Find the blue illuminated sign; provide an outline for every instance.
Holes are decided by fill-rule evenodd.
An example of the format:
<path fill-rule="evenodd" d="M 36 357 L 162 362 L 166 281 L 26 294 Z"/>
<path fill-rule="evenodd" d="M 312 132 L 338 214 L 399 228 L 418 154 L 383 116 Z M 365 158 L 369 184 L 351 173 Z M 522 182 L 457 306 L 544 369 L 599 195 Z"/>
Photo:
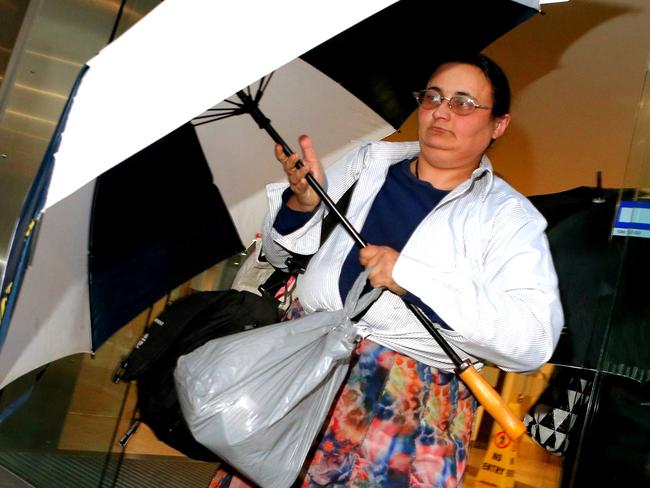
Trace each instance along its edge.
<path fill-rule="evenodd" d="M 650 238 L 650 201 L 628 201 L 624 200 L 620 202 L 616 217 L 612 234 L 616 236 L 628 236 Z"/>

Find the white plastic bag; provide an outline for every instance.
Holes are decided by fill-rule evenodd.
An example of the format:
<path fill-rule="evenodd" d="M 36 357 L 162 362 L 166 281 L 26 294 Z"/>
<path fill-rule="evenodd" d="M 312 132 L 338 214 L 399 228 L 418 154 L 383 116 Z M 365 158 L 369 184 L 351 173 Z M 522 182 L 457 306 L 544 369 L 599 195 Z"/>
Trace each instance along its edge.
<path fill-rule="evenodd" d="M 259 233 L 253 242 L 246 251 L 247 255 L 241 263 L 232 283 L 231 288 L 242 291 L 247 291 L 261 296 L 258 286 L 262 284 L 272 275 L 275 270 L 271 264 L 265 261 L 260 260 L 262 244 L 262 239 Z"/>
<path fill-rule="evenodd" d="M 241 291 L 247 291 L 257 295 L 262 295 L 260 288 L 263 285 L 269 285 L 273 288 L 274 283 L 268 284 L 267 281 L 273 275 L 276 270 L 273 266 L 262 257 L 262 238 L 260 233 L 246 251 L 246 255 L 241 263 L 232 283 L 231 288 Z M 274 297 L 279 303 L 278 307 L 282 312 L 286 311 L 293 301 L 293 293 L 296 282 L 296 276 L 287 274 L 284 276 L 280 276 L 277 280 L 276 286 L 282 285 L 275 291 Z M 286 278 L 286 283 L 279 283 Z"/>
<path fill-rule="evenodd" d="M 301 318 L 213 340 L 189 354 L 179 358 L 175 374 L 176 387 L 184 416 L 195 439 L 263 488 L 287 488 L 295 481 L 315 437 L 318 433 L 347 371 L 356 336 L 354 323 L 350 320 L 372 303 L 382 290 L 376 289 L 360 298 L 368 273 L 362 273 L 350 291 L 343 310 L 314 313 Z"/>

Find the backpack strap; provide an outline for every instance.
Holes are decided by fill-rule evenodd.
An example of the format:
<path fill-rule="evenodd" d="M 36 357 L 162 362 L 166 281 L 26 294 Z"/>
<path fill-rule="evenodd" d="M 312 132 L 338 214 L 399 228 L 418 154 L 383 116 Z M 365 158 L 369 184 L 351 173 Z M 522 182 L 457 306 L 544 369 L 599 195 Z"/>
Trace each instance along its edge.
<path fill-rule="evenodd" d="M 290 274 L 303 274 L 309 262 L 313 255 L 292 254 L 292 256 L 287 259 L 286 263 Z M 336 219 L 334 212 L 329 212 L 324 218 L 322 224 L 321 231 L 320 248 L 324 243 L 339 223 Z M 337 207 L 342 214 L 346 213 L 350 203 L 353 192 L 357 182 L 356 180 L 345 192 L 336 203 Z"/>
<path fill-rule="evenodd" d="M 313 255 L 305 255 L 293 253 L 286 261 L 287 271 L 276 269 L 263 284 L 257 288 L 263 295 L 275 296 L 275 294 L 281 287 L 286 286 L 291 276 L 304 273 L 309 262 Z M 320 245 L 321 247 L 339 223 L 336 219 L 334 212 L 329 212 L 324 218 L 322 224 Z M 357 182 L 355 181 L 345 192 L 341 197 L 336 204 L 341 213 L 345 214 L 349 206 L 353 192 Z"/>

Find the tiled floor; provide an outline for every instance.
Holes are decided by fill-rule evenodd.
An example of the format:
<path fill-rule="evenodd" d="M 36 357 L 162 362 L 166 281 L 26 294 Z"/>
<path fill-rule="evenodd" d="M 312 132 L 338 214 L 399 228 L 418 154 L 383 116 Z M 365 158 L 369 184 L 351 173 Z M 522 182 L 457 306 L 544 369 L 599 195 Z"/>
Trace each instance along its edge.
<path fill-rule="evenodd" d="M 515 487 L 520 488 L 532 487 L 537 488 L 558 488 L 561 482 L 562 472 L 562 459 L 546 453 L 526 437 L 522 441 L 515 466 L 513 480 Z M 467 488 L 486 488 L 492 485 L 480 481 L 479 474 L 481 465 L 486 459 L 486 449 L 473 448 L 470 452 L 468 467 L 463 486 Z M 502 485 L 495 485 L 505 487 L 509 485 L 504 477 Z"/>

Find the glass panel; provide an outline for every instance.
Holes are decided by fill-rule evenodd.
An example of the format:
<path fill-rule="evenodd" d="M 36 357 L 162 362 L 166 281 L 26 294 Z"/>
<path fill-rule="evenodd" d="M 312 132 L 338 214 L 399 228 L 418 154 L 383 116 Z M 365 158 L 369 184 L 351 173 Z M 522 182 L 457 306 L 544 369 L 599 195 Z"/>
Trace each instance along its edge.
<path fill-rule="evenodd" d="M 650 189 L 650 141 L 647 136 L 650 132 L 650 78 L 647 71 L 643 91 L 640 101 L 635 130 L 625 174 L 624 184 L 614 225 L 612 241 L 613 258 L 619 267 L 612 270 L 616 272 L 615 295 L 608 329 L 605 334 L 602 347 L 602 352 L 598 369 L 632 378 L 639 381 L 650 381 L 650 307 L 650 303 L 647 299 L 647 277 L 650 272 Z"/>
<path fill-rule="evenodd" d="M 650 273 L 650 221 L 647 216 L 650 204 L 650 77 L 647 72 L 637 115 L 635 129 L 608 250 L 605 275 L 601 285 L 601 299 L 589 349 L 591 353 L 587 366 L 594 369 L 594 385 L 569 486 L 647 486 L 650 481 L 650 473 L 647 468 L 650 464 L 650 302 L 647 297 L 647 278 Z"/>

